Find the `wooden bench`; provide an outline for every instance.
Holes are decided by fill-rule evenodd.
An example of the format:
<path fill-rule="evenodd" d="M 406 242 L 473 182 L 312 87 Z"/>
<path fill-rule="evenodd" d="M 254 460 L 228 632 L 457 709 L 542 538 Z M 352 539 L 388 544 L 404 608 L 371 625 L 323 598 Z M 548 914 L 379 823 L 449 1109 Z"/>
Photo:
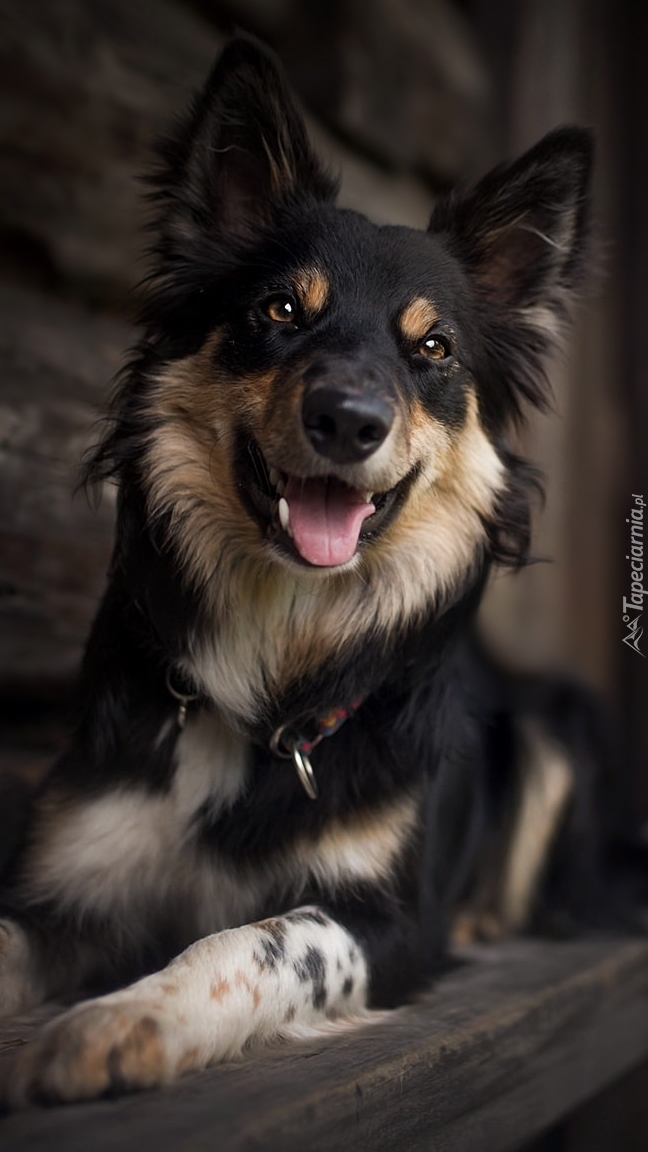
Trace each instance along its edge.
<path fill-rule="evenodd" d="M 73 1107 L 36 1109 L 0 1119 L 0 1148 L 13 1152 L 43 1148 L 51 1152 L 105 1152 L 154 1149 L 158 1152 L 297 1152 L 341 1149 L 345 1152 L 419 1152 L 498 1152 L 518 1148 L 648 1057 L 648 941 L 601 937 L 553 943 L 521 940 L 498 946 L 473 947 L 455 954 L 458 962 L 418 1004 L 398 1011 L 357 1032 L 265 1052 L 238 1065 L 219 1066 L 163 1090 Z M 7 1024 L 0 1032 L 0 1077 L 16 1049 L 51 1010 Z"/>

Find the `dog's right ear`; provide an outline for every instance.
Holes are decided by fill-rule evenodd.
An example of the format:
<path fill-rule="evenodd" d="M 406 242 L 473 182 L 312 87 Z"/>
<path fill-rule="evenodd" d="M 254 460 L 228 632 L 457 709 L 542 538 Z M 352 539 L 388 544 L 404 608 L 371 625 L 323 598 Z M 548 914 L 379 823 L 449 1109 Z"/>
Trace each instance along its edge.
<path fill-rule="evenodd" d="M 255 240 L 281 207 L 292 201 L 332 200 L 337 192 L 336 182 L 325 171 L 310 147 L 305 124 L 276 56 L 254 39 L 243 35 L 230 42 L 212 70 L 205 87 L 172 137 L 159 144 L 162 166 L 152 179 L 153 197 L 161 206 L 156 225 L 160 241 L 156 245 L 163 271 L 172 272 L 192 261 L 192 257 L 228 260 L 242 247 Z"/>

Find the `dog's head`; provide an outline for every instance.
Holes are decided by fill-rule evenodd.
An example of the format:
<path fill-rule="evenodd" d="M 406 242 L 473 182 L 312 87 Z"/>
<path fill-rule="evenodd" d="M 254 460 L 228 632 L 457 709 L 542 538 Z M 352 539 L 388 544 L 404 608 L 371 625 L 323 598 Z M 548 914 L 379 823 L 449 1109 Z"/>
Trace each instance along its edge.
<path fill-rule="evenodd" d="M 273 56 L 246 38 L 227 47 L 187 119 L 163 148 L 163 167 L 157 177 L 158 233 L 146 345 L 136 373 L 121 395 L 113 438 L 103 452 L 126 458 L 136 445 L 139 477 L 149 505 L 192 581 L 207 585 L 227 558 L 246 556 L 253 564 L 291 570 L 303 579 L 392 579 L 396 570 L 422 585 L 421 594 L 429 603 L 453 586 L 484 556 L 508 549 L 519 559 L 528 532 L 515 459 L 504 448 L 506 431 L 525 398 L 538 405 L 543 399 L 542 357 L 557 335 L 583 264 L 591 142 L 579 128 L 555 131 L 516 163 L 496 169 L 472 189 L 439 203 L 427 231 L 373 225 L 365 217 L 335 207 L 335 185 L 311 151 L 302 119 Z"/>

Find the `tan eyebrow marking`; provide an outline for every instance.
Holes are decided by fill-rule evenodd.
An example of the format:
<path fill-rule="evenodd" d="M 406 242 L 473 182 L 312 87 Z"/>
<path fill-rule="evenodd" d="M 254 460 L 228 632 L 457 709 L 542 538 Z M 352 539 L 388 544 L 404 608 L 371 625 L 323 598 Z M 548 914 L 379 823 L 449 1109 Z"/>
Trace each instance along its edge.
<path fill-rule="evenodd" d="M 423 338 L 434 324 L 439 320 L 440 316 L 434 304 L 429 300 L 423 297 L 416 297 L 406 306 L 399 318 L 399 323 L 402 334 L 407 340 L 415 341 Z"/>
<path fill-rule="evenodd" d="M 302 306 L 305 312 L 310 315 L 315 315 L 324 309 L 328 300 L 330 291 L 329 281 L 323 273 L 316 268 L 308 268 L 299 272 L 295 279 L 295 286 Z"/>

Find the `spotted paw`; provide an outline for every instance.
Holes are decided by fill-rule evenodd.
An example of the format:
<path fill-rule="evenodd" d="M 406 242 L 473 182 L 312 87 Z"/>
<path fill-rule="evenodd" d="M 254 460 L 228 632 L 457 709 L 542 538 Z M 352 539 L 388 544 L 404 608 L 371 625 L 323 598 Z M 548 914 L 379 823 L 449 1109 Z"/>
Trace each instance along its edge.
<path fill-rule="evenodd" d="M 6 1094 L 8 1106 L 19 1108 L 33 1102 L 67 1102 L 87 1099 L 113 1092 L 118 1093 L 156 1086 L 170 1079 L 173 1073 L 172 1062 L 165 1038 L 168 1034 L 168 1024 L 155 1006 L 143 1001 L 132 1001 L 120 1004 L 103 1001 L 92 1001 L 81 1005 L 48 1024 L 21 1052 L 10 1074 Z"/>

